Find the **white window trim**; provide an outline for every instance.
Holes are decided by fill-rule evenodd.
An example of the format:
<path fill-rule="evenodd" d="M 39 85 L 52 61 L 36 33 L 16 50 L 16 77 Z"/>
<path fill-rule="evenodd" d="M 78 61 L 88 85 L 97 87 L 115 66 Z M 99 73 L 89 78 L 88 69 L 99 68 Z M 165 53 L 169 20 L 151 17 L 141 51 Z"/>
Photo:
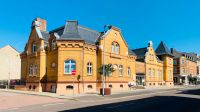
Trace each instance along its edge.
<path fill-rule="evenodd" d="M 131 70 L 129 66 L 127 69 L 127 76 L 131 77 L 129 76 L 131 76 L 130 73 L 131 75 Z"/>
<path fill-rule="evenodd" d="M 119 76 L 122 77 L 123 75 L 123 66 L 121 65 L 119 65 Z M 121 73 L 120 71 L 121 69 Z"/>
<path fill-rule="evenodd" d="M 70 65 L 69 69 L 71 69 L 69 71 L 73 71 L 71 70 L 72 64 L 71 61 L 74 61 L 75 63 L 75 70 L 76 68 L 76 61 L 72 60 L 65 60 L 64 63 L 64 74 L 68 75 L 72 74 L 72 72 L 66 73 L 65 70 L 65 61 L 70 61 Z"/>
<path fill-rule="evenodd" d="M 91 76 L 93 72 L 93 66 L 91 62 L 88 62 L 87 65 L 87 75 Z M 88 73 L 88 69 L 89 67 L 89 71 Z M 89 72 L 90 72 L 90 73 L 89 74 Z"/>

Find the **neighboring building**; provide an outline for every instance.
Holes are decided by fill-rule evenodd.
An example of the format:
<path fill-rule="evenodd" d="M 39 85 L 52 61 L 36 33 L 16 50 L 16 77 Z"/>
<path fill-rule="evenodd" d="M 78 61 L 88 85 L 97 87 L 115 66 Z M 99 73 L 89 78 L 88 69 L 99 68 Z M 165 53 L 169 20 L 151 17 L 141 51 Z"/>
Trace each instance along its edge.
<path fill-rule="evenodd" d="M 197 59 L 197 75 L 200 76 L 200 56 L 198 54 Z"/>
<path fill-rule="evenodd" d="M 190 75 L 191 76 L 197 76 L 197 54 L 193 53 L 189 53 L 181 52 L 176 51 L 174 48 L 171 48 L 171 52 L 174 56 L 174 83 L 177 84 L 188 84 L 188 78 L 186 78 Z"/>
<path fill-rule="evenodd" d="M 155 86 L 160 86 L 164 85 L 169 86 L 173 86 L 173 56 L 170 52 L 170 51 L 167 47 L 163 42 L 160 43 L 156 50 L 157 51 L 154 51 L 153 44 L 151 41 L 148 43 L 148 47 L 131 50 L 137 55 L 136 64 L 136 75 L 137 83 L 138 85 Z"/>
<path fill-rule="evenodd" d="M 10 81 L 11 80 L 19 80 L 21 76 L 20 72 L 21 68 L 21 64 L 20 53 L 15 49 L 9 45 L 6 46 L 1 48 L 0 49 L 0 85 L 2 85 L 4 81 L 4 84 Z"/>
<path fill-rule="evenodd" d="M 71 94 L 74 87 L 75 93 L 92 92 L 98 91 L 102 87 L 102 83 L 101 74 L 99 74 L 98 69 L 102 66 L 103 60 L 103 47 L 105 43 L 105 48 L 104 52 L 105 58 L 105 64 L 112 64 L 115 69 L 114 73 L 109 77 L 106 78 L 106 87 L 112 88 L 112 91 L 128 90 L 128 84 L 135 82 L 135 61 L 136 57 L 132 51 L 128 50 L 128 46 L 123 37 L 120 30 L 114 26 L 110 26 L 108 30 L 104 33 L 93 30 L 79 25 L 77 21 L 67 21 L 66 25 L 56 29 L 49 32 L 46 29 L 46 21 L 38 18 L 36 18 L 33 22 L 29 39 L 25 47 L 24 51 L 21 55 L 22 63 L 22 79 L 26 84 L 26 88 L 30 90 L 41 91 L 54 92 L 60 94 Z M 72 70 L 76 70 L 76 77 L 72 76 Z"/>

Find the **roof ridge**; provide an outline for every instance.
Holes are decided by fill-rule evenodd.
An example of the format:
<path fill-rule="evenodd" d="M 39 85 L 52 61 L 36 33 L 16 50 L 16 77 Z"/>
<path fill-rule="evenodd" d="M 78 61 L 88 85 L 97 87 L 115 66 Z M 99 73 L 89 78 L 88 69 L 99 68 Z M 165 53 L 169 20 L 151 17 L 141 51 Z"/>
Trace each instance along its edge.
<path fill-rule="evenodd" d="M 83 28 L 90 31 L 98 33 L 101 33 L 98 31 L 93 29 L 80 25 L 78 25 L 78 27 Z"/>

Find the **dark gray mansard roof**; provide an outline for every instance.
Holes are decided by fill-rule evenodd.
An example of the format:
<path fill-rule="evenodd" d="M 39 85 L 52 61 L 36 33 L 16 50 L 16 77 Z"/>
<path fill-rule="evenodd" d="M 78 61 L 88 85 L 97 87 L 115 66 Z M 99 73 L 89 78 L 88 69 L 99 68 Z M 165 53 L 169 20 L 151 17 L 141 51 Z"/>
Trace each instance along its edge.
<path fill-rule="evenodd" d="M 135 49 L 131 50 L 137 55 L 137 59 L 144 59 L 145 57 L 145 55 L 147 51 L 147 47 L 143 48 Z"/>
<path fill-rule="evenodd" d="M 173 54 L 171 54 L 170 50 L 169 50 L 163 41 L 160 42 L 162 43 L 160 43 L 155 51 L 157 55 L 166 55 L 173 56 Z"/>
<path fill-rule="evenodd" d="M 171 48 L 171 52 L 175 57 L 173 58 L 179 58 L 183 56 L 187 58 L 188 60 L 196 62 L 197 60 L 197 54 L 193 53 L 180 52 L 173 48 Z"/>
<path fill-rule="evenodd" d="M 58 40 L 83 40 L 87 43 L 92 44 L 96 44 L 96 42 L 97 42 L 99 38 L 101 38 L 104 34 L 103 32 L 99 32 L 83 26 L 80 26 L 78 23 L 78 21 L 70 20 L 71 21 L 67 21 L 66 25 L 53 30 L 49 32 L 50 35 L 55 33 L 59 36 Z M 129 49 L 128 52 L 129 55 L 137 55 Z M 47 34 L 43 32 L 42 36 L 43 35 L 47 35 Z"/>
<path fill-rule="evenodd" d="M 83 40 L 88 43 L 93 44 L 95 44 L 100 36 L 102 34 L 94 30 L 78 25 L 78 22 L 76 21 L 68 21 L 65 26 L 63 26 L 54 30 L 50 31 L 50 34 L 55 33 L 56 33 L 61 37 L 57 40 Z"/>

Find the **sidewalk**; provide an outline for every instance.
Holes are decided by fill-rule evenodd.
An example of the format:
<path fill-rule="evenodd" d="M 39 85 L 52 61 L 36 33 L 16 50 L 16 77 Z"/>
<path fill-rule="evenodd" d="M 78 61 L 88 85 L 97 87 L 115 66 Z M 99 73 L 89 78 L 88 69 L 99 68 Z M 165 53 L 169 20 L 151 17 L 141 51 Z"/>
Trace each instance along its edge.
<path fill-rule="evenodd" d="M 25 91 L 16 90 L 6 89 L 0 89 L 0 93 L 1 91 L 4 92 L 11 92 L 15 93 L 31 95 L 42 96 L 56 98 L 62 99 L 75 100 L 75 101 L 82 100 L 91 100 L 93 101 L 98 100 L 102 100 L 108 98 L 118 98 L 130 96 L 137 95 L 145 94 L 149 94 L 159 92 L 165 91 L 176 90 L 187 88 L 199 88 L 200 86 L 176 86 L 172 87 L 146 87 L 146 89 L 139 89 L 127 91 L 119 92 L 113 92 L 112 95 L 106 96 L 104 96 L 104 97 L 98 94 L 99 93 L 91 94 L 87 93 L 83 94 L 75 94 L 74 96 L 72 95 L 59 95 L 54 93 L 44 92 Z"/>

